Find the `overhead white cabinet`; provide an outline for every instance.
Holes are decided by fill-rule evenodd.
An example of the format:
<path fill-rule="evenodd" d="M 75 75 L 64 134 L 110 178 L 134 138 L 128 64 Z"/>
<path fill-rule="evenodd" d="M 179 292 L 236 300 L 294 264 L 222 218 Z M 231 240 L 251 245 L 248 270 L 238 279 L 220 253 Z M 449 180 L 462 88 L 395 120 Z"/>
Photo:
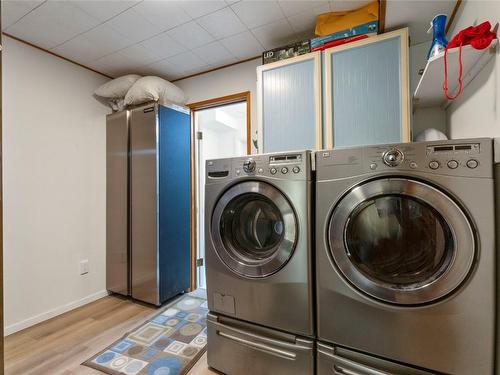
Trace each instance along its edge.
<path fill-rule="evenodd" d="M 269 152 L 290 150 L 332 148 L 370 144 L 406 142 L 410 141 L 410 109 L 408 75 L 408 29 L 401 29 L 337 47 L 258 67 L 259 123 L 259 152 Z"/>
<path fill-rule="evenodd" d="M 321 95 L 321 54 L 318 52 L 296 57 L 291 61 L 287 60 L 265 65 L 258 67 L 259 116 L 260 120 L 259 133 L 259 152 L 263 153 L 305 149 L 314 149 L 321 148 L 322 142 Z"/>
<path fill-rule="evenodd" d="M 325 99 L 327 147 L 342 147 L 360 145 L 404 142 L 409 140 L 409 98 L 408 75 L 408 39 L 406 28 L 395 32 L 388 33 L 372 38 L 326 50 L 324 54 L 325 70 Z"/>

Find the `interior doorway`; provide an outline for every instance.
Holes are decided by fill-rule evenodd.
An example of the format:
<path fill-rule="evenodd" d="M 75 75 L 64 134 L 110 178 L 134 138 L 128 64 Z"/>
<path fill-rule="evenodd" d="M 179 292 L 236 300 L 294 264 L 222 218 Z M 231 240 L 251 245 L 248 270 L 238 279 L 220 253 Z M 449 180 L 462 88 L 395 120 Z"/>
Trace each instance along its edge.
<path fill-rule="evenodd" d="M 250 127 L 250 93 L 247 92 L 193 104 L 189 105 L 193 112 L 194 150 L 195 186 L 195 207 L 196 231 L 194 244 L 196 248 L 195 268 L 194 272 L 196 276 L 196 288 L 206 288 L 205 273 L 205 198 L 204 190 L 205 182 L 205 168 L 206 160 L 239 156 L 249 154 L 251 150 Z"/>

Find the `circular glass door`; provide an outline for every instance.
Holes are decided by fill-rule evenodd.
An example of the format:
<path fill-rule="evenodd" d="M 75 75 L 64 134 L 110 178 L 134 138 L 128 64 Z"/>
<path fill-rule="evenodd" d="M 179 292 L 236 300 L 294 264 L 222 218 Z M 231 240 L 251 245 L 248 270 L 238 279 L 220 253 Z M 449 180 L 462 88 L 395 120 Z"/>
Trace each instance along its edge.
<path fill-rule="evenodd" d="M 459 206 L 449 197 L 432 186 L 413 180 L 397 178 L 386 178 L 368 182 L 353 189 L 341 200 L 332 213 L 329 229 L 330 250 L 336 265 L 349 282 L 364 293 L 383 301 L 398 304 L 423 304 L 442 298 L 457 288 L 467 276 L 474 262 L 475 244 L 472 228 L 467 217 Z"/>
<path fill-rule="evenodd" d="M 217 203 L 212 217 L 211 232 L 216 251 L 220 258 L 231 270 L 243 276 L 250 277 L 266 277 L 276 272 L 283 267 L 291 256 L 295 247 L 297 236 L 297 227 L 295 214 L 289 202 L 280 191 L 271 185 L 257 181 L 247 181 L 233 186 L 224 193 Z"/>

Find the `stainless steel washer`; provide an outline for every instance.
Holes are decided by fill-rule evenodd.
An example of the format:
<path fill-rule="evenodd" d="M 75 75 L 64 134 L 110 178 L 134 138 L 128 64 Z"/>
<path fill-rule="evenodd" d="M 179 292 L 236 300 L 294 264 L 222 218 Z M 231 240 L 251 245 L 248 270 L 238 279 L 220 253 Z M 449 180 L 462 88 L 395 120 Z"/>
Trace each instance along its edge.
<path fill-rule="evenodd" d="M 314 344 L 312 251 L 311 240 L 311 153 L 306 151 L 207 161 L 206 171 L 205 242 L 208 305 L 210 312 L 207 323 L 208 329 L 208 365 L 228 375 L 239 375 L 251 371 L 263 375 L 312 375 L 314 371 Z"/>
<path fill-rule="evenodd" d="M 311 263 L 311 181 L 310 152 L 293 152 L 207 161 L 205 222 L 207 235 L 205 241 L 208 304 L 210 311 L 276 329 L 305 336 L 313 336 L 314 331 L 313 316 L 313 303 Z"/>
<path fill-rule="evenodd" d="M 317 177 L 316 182 L 316 245 L 318 338 L 325 348 L 345 348 L 425 371 L 455 374 L 489 374 L 493 373 L 495 320 L 495 257 L 494 196 L 492 142 L 489 138 L 367 147 L 330 151 L 321 151 L 316 154 Z M 318 374 L 333 374 L 333 367 L 322 362 L 333 359 L 326 349 L 318 357 Z M 388 363 L 377 365 L 376 360 L 368 366 L 383 372 Z M 357 364 L 355 357 L 349 358 L 350 366 Z"/>

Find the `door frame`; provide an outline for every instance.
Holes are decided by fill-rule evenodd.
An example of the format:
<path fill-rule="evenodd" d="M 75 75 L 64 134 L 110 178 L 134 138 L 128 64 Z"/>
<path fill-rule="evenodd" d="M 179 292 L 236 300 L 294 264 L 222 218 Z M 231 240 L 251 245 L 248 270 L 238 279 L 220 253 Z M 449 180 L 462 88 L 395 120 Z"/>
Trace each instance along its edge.
<path fill-rule="evenodd" d="M 198 223 L 197 214 L 198 209 L 197 190 L 197 181 L 198 173 L 196 159 L 196 137 L 195 112 L 200 110 L 212 108 L 240 102 L 246 101 L 247 121 L 247 155 L 251 154 L 252 139 L 251 138 L 251 95 L 250 91 L 246 91 L 187 104 L 191 112 L 191 203 L 191 210 L 190 214 L 191 220 L 191 251 L 190 289 L 194 291 L 197 287 L 197 251 L 198 231 L 197 227 Z"/>

